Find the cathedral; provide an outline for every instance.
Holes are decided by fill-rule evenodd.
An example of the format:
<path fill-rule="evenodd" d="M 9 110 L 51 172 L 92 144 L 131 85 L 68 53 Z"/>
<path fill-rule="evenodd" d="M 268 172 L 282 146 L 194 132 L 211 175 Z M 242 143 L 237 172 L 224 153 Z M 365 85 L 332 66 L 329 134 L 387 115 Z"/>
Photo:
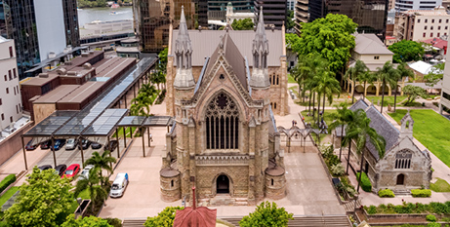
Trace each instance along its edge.
<path fill-rule="evenodd" d="M 269 66 L 281 58 L 272 56 L 269 48 L 270 40 L 267 36 L 275 37 L 274 32 L 266 31 L 262 16 L 255 31 L 245 31 L 240 35 L 227 29 L 220 31 L 201 31 L 187 29 L 184 11 L 182 9 L 179 30 L 172 32 L 178 34 L 170 36 L 174 39 L 169 41 L 174 45 L 169 45 L 169 61 L 168 72 L 173 64 L 174 77 L 167 80 L 173 96 L 173 107 L 174 124 L 166 136 L 166 149 L 162 154 L 163 164 L 160 172 L 161 198 L 165 201 L 170 202 L 182 199 L 191 202 L 191 188 L 195 185 L 198 202 L 204 206 L 211 205 L 254 205 L 265 198 L 280 199 L 286 196 L 286 184 L 283 151 L 280 147 L 280 135 L 277 130 L 274 115 L 274 105 L 272 85 L 278 83 L 278 87 L 287 82 L 286 76 L 270 70 Z M 204 33 L 201 40 L 194 41 L 203 45 L 193 45 L 191 33 Z M 286 114 L 286 106 L 278 100 L 278 108 Z M 194 69 L 193 65 L 198 64 L 199 59 L 203 60 L 201 70 Z M 250 33 L 254 39 L 242 45 Z M 216 42 L 207 38 L 215 37 L 215 33 L 220 33 Z M 211 46 L 212 50 L 211 55 L 206 49 Z M 201 57 L 192 57 L 197 51 Z M 217 44 L 213 48 L 210 43 Z"/>

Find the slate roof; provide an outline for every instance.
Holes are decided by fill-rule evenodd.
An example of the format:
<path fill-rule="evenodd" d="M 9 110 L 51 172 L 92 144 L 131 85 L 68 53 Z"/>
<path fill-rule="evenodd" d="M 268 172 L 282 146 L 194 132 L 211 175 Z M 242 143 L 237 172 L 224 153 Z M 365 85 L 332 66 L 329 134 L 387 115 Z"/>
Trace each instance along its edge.
<path fill-rule="evenodd" d="M 363 109 L 363 110 L 367 109 L 368 105 L 363 99 L 359 99 L 357 102 L 352 105 L 349 109 L 353 111 L 355 111 L 359 109 Z"/>
<path fill-rule="evenodd" d="M 374 34 L 362 34 L 356 33 L 355 35 L 354 33 L 355 39 L 355 45 L 354 52 L 355 52 L 359 54 L 372 54 L 389 55 L 393 55 L 393 51 L 392 53 L 379 38 Z"/>
<path fill-rule="evenodd" d="M 193 51 L 192 56 L 192 66 L 203 66 L 206 57 L 211 57 L 211 60 L 213 60 L 212 54 L 220 42 L 220 36 L 225 35 L 226 31 L 222 30 L 187 30 L 190 38 Z M 239 50 L 242 56 L 246 56 L 250 67 L 253 66 L 252 48 L 253 40 L 255 37 L 255 31 L 251 30 L 240 31 L 236 30 L 229 30 L 228 33 L 233 40 L 235 45 Z M 283 45 L 284 41 L 282 35 L 282 30 L 266 30 L 266 35 L 269 42 L 269 54 L 267 58 L 268 66 L 280 66 L 280 58 L 283 54 Z M 178 30 L 173 30 L 172 35 L 172 47 L 173 47 L 178 36 Z M 174 48 L 171 47 L 172 53 Z M 177 65 L 175 61 L 173 65 Z"/>

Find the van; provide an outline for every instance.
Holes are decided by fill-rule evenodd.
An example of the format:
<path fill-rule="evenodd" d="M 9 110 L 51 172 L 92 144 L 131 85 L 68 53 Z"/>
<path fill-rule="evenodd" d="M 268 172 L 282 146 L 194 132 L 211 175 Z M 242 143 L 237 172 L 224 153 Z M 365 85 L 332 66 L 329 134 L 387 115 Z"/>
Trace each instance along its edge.
<path fill-rule="evenodd" d="M 128 174 L 126 173 L 118 173 L 111 187 L 110 196 L 111 197 L 113 198 L 118 197 L 122 197 L 125 190 L 129 182 Z"/>

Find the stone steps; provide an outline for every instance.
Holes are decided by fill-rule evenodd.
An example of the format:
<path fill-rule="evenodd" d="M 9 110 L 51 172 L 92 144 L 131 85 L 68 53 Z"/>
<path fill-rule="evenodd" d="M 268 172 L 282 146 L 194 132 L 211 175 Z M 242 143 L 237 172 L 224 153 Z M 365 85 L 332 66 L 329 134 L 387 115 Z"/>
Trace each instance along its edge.
<path fill-rule="evenodd" d="M 123 221 L 123 225 L 121 226 L 126 227 L 138 227 L 136 226 L 142 227 L 144 224 L 146 220 L 147 219 L 144 218 L 140 219 L 124 219 Z"/>
<path fill-rule="evenodd" d="M 393 191 L 396 197 L 397 196 L 410 196 L 411 194 L 410 190 L 404 189 L 398 189 Z"/>

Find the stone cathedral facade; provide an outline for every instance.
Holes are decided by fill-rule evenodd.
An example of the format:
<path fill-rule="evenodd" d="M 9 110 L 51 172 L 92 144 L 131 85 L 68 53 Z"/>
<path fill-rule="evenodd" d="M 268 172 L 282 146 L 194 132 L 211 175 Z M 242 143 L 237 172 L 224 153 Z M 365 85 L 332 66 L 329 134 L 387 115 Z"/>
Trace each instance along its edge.
<path fill-rule="evenodd" d="M 268 67 L 269 45 L 262 17 L 256 31 L 252 31 L 254 39 L 248 44 L 252 49 L 252 75 L 249 70 L 248 59 L 244 57 L 227 30 L 221 31 L 220 39 L 212 54 L 205 59 L 204 74 L 197 79 L 193 76 L 192 59 L 193 52 L 202 50 L 193 48 L 182 10 L 180 27 L 172 49 L 168 54 L 173 54 L 176 64 L 176 73 L 173 83 L 175 123 L 171 130 L 166 136 L 167 143 L 166 150 L 163 154 L 163 165 L 160 172 L 161 188 L 161 196 L 164 201 L 175 201 L 181 199 L 191 200 L 191 187 L 196 186 L 198 202 L 204 205 L 253 205 L 265 198 L 278 199 L 285 197 L 286 191 L 286 184 L 283 152 L 280 148 L 280 136 L 277 131 L 272 109 L 270 92 L 271 86 Z"/>

